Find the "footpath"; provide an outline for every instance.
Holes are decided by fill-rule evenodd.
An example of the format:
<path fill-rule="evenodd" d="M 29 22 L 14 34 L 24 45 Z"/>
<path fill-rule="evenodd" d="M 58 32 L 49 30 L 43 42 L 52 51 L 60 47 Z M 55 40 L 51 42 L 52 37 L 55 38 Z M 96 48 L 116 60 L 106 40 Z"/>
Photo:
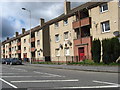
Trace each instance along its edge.
<path fill-rule="evenodd" d="M 62 69 L 73 70 L 86 71 L 100 72 L 104 72 L 115 73 L 120 73 L 120 66 L 92 66 L 88 65 L 90 66 L 84 65 L 78 65 L 80 66 L 76 65 L 64 65 L 66 64 L 61 65 L 57 65 L 51 64 L 53 65 L 45 64 L 33 64 L 25 63 L 23 64 L 29 66 L 42 67 L 49 68 Z"/>

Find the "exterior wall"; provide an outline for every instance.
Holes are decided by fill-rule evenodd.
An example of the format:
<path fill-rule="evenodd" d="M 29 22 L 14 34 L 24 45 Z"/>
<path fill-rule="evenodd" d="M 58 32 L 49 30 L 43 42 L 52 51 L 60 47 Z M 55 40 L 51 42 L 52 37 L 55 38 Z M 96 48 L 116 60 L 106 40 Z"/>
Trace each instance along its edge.
<path fill-rule="evenodd" d="M 17 51 L 17 40 L 13 40 L 12 42 L 11 40 L 11 58 L 18 58 Z"/>
<path fill-rule="evenodd" d="M 118 31 L 118 2 L 117 2 L 112 1 L 108 2 L 108 11 L 101 13 L 100 11 L 100 7 L 98 6 L 89 10 L 89 13 L 91 17 L 92 26 L 91 29 L 91 34 L 93 37 L 93 39 L 98 38 L 101 40 L 105 38 L 109 38 L 114 37 L 113 33 L 114 31 Z M 101 22 L 108 21 L 109 19 L 110 25 L 110 32 L 103 33 L 102 30 L 101 26 Z"/>
<path fill-rule="evenodd" d="M 119 27 L 118 26 L 119 33 L 120 31 L 120 0 L 118 3 L 118 23 L 119 21 L 118 25 Z"/>
<path fill-rule="evenodd" d="M 1 53 L 0 54 L 2 59 L 3 57 L 3 45 L 1 45 Z"/>
<path fill-rule="evenodd" d="M 5 58 L 9 58 L 9 43 L 6 43 L 5 46 Z"/>
<path fill-rule="evenodd" d="M 30 58 L 30 35 L 27 35 L 21 38 L 21 58 L 24 58 L 24 55 L 23 54 L 27 53 L 27 58 Z M 24 44 L 24 39 L 26 39 L 26 42 Z M 26 47 L 26 50 L 24 52 L 24 47 Z"/>
<path fill-rule="evenodd" d="M 74 54 L 75 56 L 79 56 L 78 53 L 78 49 L 82 47 L 84 48 L 84 55 L 86 59 L 92 59 L 91 54 L 91 49 L 92 41 L 92 37 L 85 37 L 83 38 L 74 40 Z M 79 58 L 79 57 L 75 59 L 78 61 L 80 61 Z"/>
<path fill-rule="evenodd" d="M 43 42 L 42 34 L 42 30 L 38 30 L 40 31 L 35 32 L 35 46 L 36 50 L 35 54 L 37 55 L 35 55 L 38 60 L 44 59 L 43 58 L 43 45 L 42 40 Z M 37 42 L 39 40 L 40 42 L 39 46 Z"/>
<path fill-rule="evenodd" d="M 73 42 L 74 36 L 74 31 L 72 26 L 72 22 L 77 19 L 73 16 L 69 18 L 68 19 L 68 24 L 66 25 L 63 24 L 63 20 L 59 21 L 58 24 L 59 22 L 59 27 L 55 28 L 54 24 L 50 25 L 50 46 L 51 44 L 50 49 L 51 53 L 50 51 L 51 55 L 51 61 L 56 62 L 58 62 L 58 58 L 59 60 L 59 62 L 64 62 L 66 61 L 66 58 L 64 50 L 65 48 L 65 44 L 67 41 L 68 40 L 64 40 L 64 32 L 69 32 L 68 37 L 68 38 L 72 44 L 71 46 L 69 45 L 66 46 L 70 49 L 70 55 L 68 56 L 73 56 L 74 54 Z M 57 57 L 55 51 L 55 49 L 57 49 L 60 47 L 60 43 L 63 47 L 63 49 L 60 48 L 59 51 L 60 49 L 60 56 Z M 58 34 L 59 34 L 60 38 L 60 41 L 58 42 L 55 41 L 55 35 Z"/>

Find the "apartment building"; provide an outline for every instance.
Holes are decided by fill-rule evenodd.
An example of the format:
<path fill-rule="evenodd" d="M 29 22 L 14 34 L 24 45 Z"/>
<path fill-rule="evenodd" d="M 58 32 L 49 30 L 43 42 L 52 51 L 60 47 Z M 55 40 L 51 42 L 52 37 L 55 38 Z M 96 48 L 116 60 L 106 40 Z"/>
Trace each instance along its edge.
<path fill-rule="evenodd" d="M 55 62 L 66 62 L 66 59 L 68 57 L 72 57 L 68 59 L 67 60 L 73 61 L 72 60 L 76 61 L 80 61 L 84 59 L 92 59 L 91 51 L 92 41 L 93 40 L 96 38 L 101 40 L 106 38 L 110 38 L 114 37 L 114 34 L 112 34 L 116 31 L 118 31 L 120 32 L 118 20 L 119 20 L 119 15 L 118 13 L 120 8 L 119 7 L 119 2 L 111 1 L 107 2 L 89 2 L 79 6 L 71 10 L 70 6 L 70 2 L 65 2 L 64 5 L 64 14 L 53 20 L 53 22 L 50 26 L 50 33 L 51 43 L 50 41 L 51 47 L 51 60 Z"/>
<path fill-rule="evenodd" d="M 75 8 L 71 9 L 71 4 L 69 1 L 65 1 L 64 4 L 64 13 L 56 18 L 53 19 L 47 22 L 45 22 L 45 20 L 41 18 L 40 21 L 40 25 L 35 27 L 31 29 L 31 34 L 30 36 L 30 31 L 25 31 L 25 29 L 22 29 L 22 34 L 20 34 L 16 33 L 16 37 L 9 39 L 8 39 L 2 43 L 2 47 L 1 48 L 2 52 L 1 57 L 4 58 L 14 57 L 23 58 L 32 58 L 38 60 L 43 60 L 55 62 L 61 62 L 65 63 L 66 62 L 77 61 L 81 61 L 85 59 L 92 59 L 91 51 L 92 41 L 96 38 L 101 40 L 105 38 L 109 38 L 114 37 L 113 33 L 117 31 L 120 32 L 120 22 L 119 24 L 120 16 L 120 10 L 119 3 L 120 2 L 112 0 L 114 1 L 104 2 L 88 2 L 81 5 Z M 18 43 L 12 43 L 16 41 Z M 17 47 L 17 51 L 13 51 L 16 50 Z"/>

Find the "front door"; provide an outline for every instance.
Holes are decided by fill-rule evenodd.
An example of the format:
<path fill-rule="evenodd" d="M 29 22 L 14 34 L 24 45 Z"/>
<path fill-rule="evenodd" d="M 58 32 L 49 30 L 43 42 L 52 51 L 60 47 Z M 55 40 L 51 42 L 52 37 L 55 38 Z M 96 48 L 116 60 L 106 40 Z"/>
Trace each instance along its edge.
<path fill-rule="evenodd" d="M 82 47 L 78 48 L 79 61 L 85 60 L 84 59 L 84 47 Z"/>
<path fill-rule="evenodd" d="M 24 58 L 27 58 L 27 53 L 25 53 L 23 54 Z"/>

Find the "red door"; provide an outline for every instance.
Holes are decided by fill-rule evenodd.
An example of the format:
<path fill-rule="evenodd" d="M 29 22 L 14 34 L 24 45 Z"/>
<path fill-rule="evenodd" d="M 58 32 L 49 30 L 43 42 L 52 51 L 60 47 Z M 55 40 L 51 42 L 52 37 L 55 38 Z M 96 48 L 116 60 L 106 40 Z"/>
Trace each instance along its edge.
<path fill-rule="evenodd" d="M 25 53 L 23 54 L 24 58 L 27 58 L 27 53 Z"/>
<path fill-rule="evenodd" d="M 85 60 L 84 59 L 84 47 L 80 47 L 82 48 L 78 48 L 79 61 Z"/>

